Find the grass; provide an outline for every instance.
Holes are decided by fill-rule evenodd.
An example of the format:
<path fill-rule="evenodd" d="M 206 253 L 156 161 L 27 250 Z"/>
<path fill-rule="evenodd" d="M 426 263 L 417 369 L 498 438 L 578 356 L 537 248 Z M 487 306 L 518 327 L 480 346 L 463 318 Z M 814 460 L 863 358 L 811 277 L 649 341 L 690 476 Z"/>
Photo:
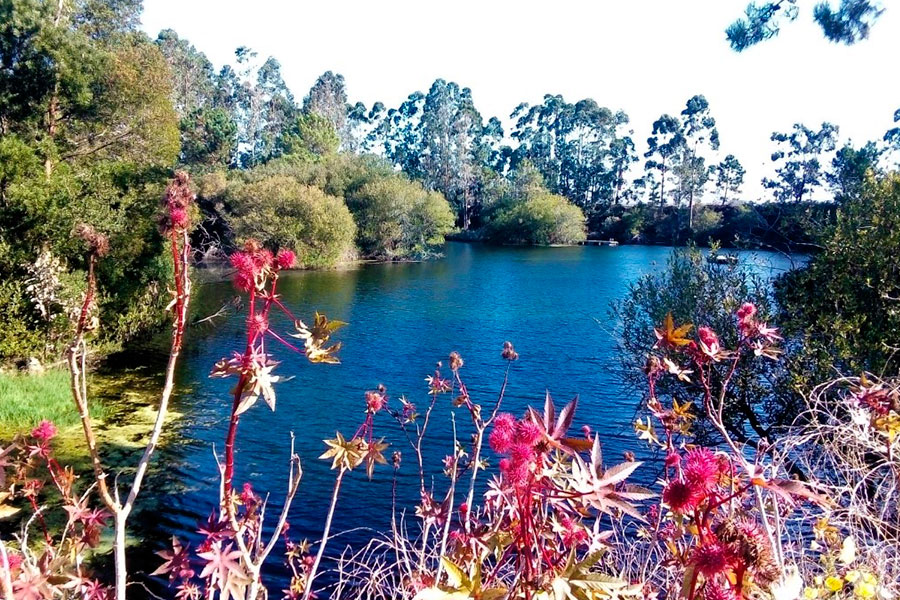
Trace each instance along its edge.
<path fill-rule="evenodd" d="M 0 373 L 0 437 L 10 437 L 16 433 L 29 431 L 44 419 L 54 422 L 61 430 L 78 424 L 79 418 L 74 406 L 69 386 L 69 373 L 58 368 L 39 375 Z M 93 402 L 91 409 L 92 416 L 102 419 L 105 413 L 103 406 Z"/>

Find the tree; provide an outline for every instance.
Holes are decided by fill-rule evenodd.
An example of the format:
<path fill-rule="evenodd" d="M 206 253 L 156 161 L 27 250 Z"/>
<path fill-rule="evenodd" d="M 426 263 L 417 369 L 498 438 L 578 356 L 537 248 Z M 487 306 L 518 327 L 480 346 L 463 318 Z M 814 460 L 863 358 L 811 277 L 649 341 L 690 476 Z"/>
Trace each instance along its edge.
<path fill-rule="evenodd" d="M 401 176 L 395 175 L 377 179 L 365 184 L 356 192 L 348 196 L 347 203 L 358 225 L 357 243 L 363 254 L 372 257 L 391 259 L 400 259 L 424 256 L 432 252 L 434 247 L 443 243 L 445 235 L 452 230 L 454 220 L 453 213 L 448 203 L 439 193 L 426 190 L 420 183 L 411 181 Z"/>
<path fill-rule="evenodd" d="M 280 141 L 280 153 L 287 155 L 295 155 L 307 160 L 337 152 L 340 145 L 340 140 L 334 129 L 330 120 L 318 113 L 304 113 L 295 118 L 294 124 L 285 130 Z"/>
<path fill-rule="evenodd" d="M 893 151 L 900 152 L 900 126 L 892 128 L 886 132 L 883 139 Z M 894 123 L 900 123 L 900 109 L 897 109 L 894 113 L 893 119 Z"/>
<path fill-rule="evenodd" d="M 776 173 L 777 177 L 773 179 L 763 178 L 763 185 L 772 190 L 776 199 L 783 202 L 791 200 L 798 202 L 809 199 L 814 190 L 822 185 L 823 175 L 820 159 L 822 154 L 834 150 L 838 131 L 837 126 L 825 122 L 817 132 L 801 124 L 795 124 L 792 133 L 772 133 L 771 140 L 783 147 L 771 154 L 771 159 L 777 166 Z"/>
<path fill-rule="evenodd" d="M 225 79 L 222 87 L 232 90 L 235 120 L 238 128 L 239 165 L 250 168 L 278 156 L 278 143 L 283 131 L 294 119 L 297 111 L 292 94 L 283 80 L 279 62 L 271 56 L 258 66 L 254 62 L 256 53 L 245 47 L 240 47 L 235 52 L 238 65 L 244 67 L 240 74 L 226 69 L 221 76 Z"/>
<path fill-rule="evenodd" d="M 348 105 L 344 79 L 342 75 L 327 71 L 318 78 L 303 101 L 303 113 L 308 114 L 316 114 L 326 119 L 339 139 L 340 146 L 346 149 L 352 145 L 348 117 Z"/>
<path fill-rule="evenodd" d="M 884 11 L 877 3 L 870 0 L 840 0 L 839 8 L 834 9 L 828 1 L 822 1 L 816 4 L 813 11 L 813 17 L 829 41 L 851 45 L 868 37 L 872 26 Z M 734 21 L 726 30 L 726 36 L 733 50 L 740 52 L 756 44 L 774 37 L 780 32 L 782 20 L 795 21 L 799 13 L 797 0 L 777 0 L 765 2 L 759 5 L 752 1 L 745 10 L 745 16 Z"/>
<path fill-rule="evenodd" d="M 620 362 L 618 374 L 627 386 L 636 390 L 645 388 L 647 359 L 657 342 L 653 329 L 659 329 L 670 314 L 675 324 L 706 325 L 719 335 L 723 348 L 736 345 L 735 313 L 743 302 L 753 302 L 760 322 L 771 322 L 775 311 L 767 282 L 741 266 L 722 266 L 707 262 L 699 249 L 693 247 L 674 251 L 663 268 L 643 276 L 630 285 L 626 297 L 610 305 L 610 314 L 614 321 L 621 324 L 616 350 Z M 751 431 L 757 437 L 771 437 L 780 425 L 790 424 L 797 415 L 802 398 L 788 387 L 775 384 L 785 376 L 780 362 L 755 359 L 743 357 L 735 373 L 736 377 L 725 398 L 728 431 L 735 439 L 746 440 Z M 703 404 L 703 393 L 698 386 L 671 377 L 659 380 L 659 394 L 674 394 L 680 403 L 693 402 L 695 406 Z M 697 432 L 701 440 L 712 441 L 717 435 L 707 422 L 701 422 Z"/>
<path fill-rule="evenodd" d="M 648 149 L 643 156 L 648 159 L 645 165 L 645 171 L 649 174 L 658 173 L 659 183 L 658 199 L 660 211 L 666 202 L 666 196 L 665 192 L 666 182 L 671 179 L 671 171 L 672 163 L 677 155 L 683 148 L 685 141 L 682 126 L 678 118 L 665 113 L 653 123 L 652 134 L 647 141 Z"/>
<path fill-rule="evenodd" d="M 180 121 L 181 139 L 181 162 L 185 164 L 202 167 L 227 166 L 231 163 L 236 147 L 237 135 L 237 127 L 229 113 L 221 108 L 197 108 Z"/>
<path fill-rule="evenodd" d="M 700 153 L 704 150 L 711 151 L 718 150 L 719 145 L 718 132 L 715 126 L 715 120 L 711 115 L 708 102 L 703 95 L 696 95 L 688 100 L 682 113 L 682 135 L 684 142 L 681 148 L 681 153 L 674 156 L 678 162 L 674 168 L 678 181 L 677 191 L 680 200 L 687 198 L 689 217 L 689 228 L 693 229 L 694 206 L 701 198 L 705 185 L 709 179 L 710 171 L 707 167 L 705 157 Z"/>
<path fill-rule="evenodd" d="M 573 202 L 589 211 L 596 211 L 618 201 L 621 195 L 625 172 L 636 159 L 630 134 L 622 131 L 629 121 L 627 114 L 600 106 L 592 99 L 583 99 L 574 104 L 567 103 L 560 95 L 545 95 L 543 104 L 534 106 L 520 104 L 511 116 L 517 119 L 512 137 L 519 141 L 519 146 L 512 154 L 512 166 L 523 160 L 529 160 L 541 171 L 550 190 L 565 196 Z"/>
<path fill-rule="evenodd" d="M 851 198 L 858 198 L 862 194 L 866 178 L 878 172 L 878 162 L 884 150 L 878 147 L 874 142 L 870 141 L 860 148 L 854 148 L 849 142 L 836 152 L 832 162 L 832 169 L 826 173 L 825 178 L 838 201 L 844 202 Z"/>
<path fill-rule="evenodd" d="M 449 200 L 457 215 L 457 221 L 463 229 L 468 229 L 479 209 L 475 195 L 484 164 L 492 155 L 482 142 L 485 132 L 495 136 L 499 121 L 491 122 L 486 130 L 481 116 L 474 105 L 470 89 L 437 78 L 426 95 L 415 91 L 398 109 L 390 109 L 372 133 L 372 137 L 378 139 L 386 157 L 411 177 L 422 180 L 427 188 L 439 191 Z"/>
<path fill-rule="evenodd" d="M 739 194 L 744 180 L 745 170 L 737 158 L 733 154 L 728 154 L 719 164 L 715 166 L 715 173 L 716 179 L 715 183 L 722 206 L 726 205 L 729 199 L 729 193 L 731 193 L 733 198 Z"/>

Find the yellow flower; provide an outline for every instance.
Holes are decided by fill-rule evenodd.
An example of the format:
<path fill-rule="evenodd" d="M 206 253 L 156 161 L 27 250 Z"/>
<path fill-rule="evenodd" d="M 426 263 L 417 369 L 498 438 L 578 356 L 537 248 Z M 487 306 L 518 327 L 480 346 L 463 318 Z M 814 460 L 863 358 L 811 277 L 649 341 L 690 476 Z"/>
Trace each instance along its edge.
<path fill-rule="evenodd" d="M 854 569 L 849 571 L 845 575 L 845 580 L 850 583 L 854 583 L 859 579 L 861 575 L 860 571 Z"/>
<path fill-rule="evenodd" d="M 804 590 L 803 595 L 805 600 L 816 600 L 819 596 L 819 589 L 815 587 L 810 587 L 806 586 Z"/>
<path fill-rule="evenodd" d="M 862 598 L 864 600 L 868 600 L 874 597 L 876 592 L 876 586 L 872 583 L 867 582 L 863 580 L 863 581 L 857 583 L 854 589 L 854 593 L 858 598 Z"/>
<path fill-rule="evenodd" d="M 825 579 L 825 586 L 829 591 L 833 592 L 837 592 L 842 589 L 844 584 L 843 580 L 835 576 L 830 576 Z"/>

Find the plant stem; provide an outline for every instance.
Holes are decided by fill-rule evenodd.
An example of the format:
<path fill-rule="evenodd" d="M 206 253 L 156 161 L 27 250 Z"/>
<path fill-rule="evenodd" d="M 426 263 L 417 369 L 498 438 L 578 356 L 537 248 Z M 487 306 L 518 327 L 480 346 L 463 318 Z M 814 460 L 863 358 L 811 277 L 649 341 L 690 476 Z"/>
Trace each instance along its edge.
<path fill-rule="evenodd" d="M 335 511 L 341 485 L 346 469 L 342 467 L 336 477 L 334 489 L 328 514 L 326 520 L 322 539 L 316 557 L 309 574 L 303 596 L 303 600 L 308 600 L 312 592 L 314 580 L 321 562 L 328 539 L 333 518 Z"/>

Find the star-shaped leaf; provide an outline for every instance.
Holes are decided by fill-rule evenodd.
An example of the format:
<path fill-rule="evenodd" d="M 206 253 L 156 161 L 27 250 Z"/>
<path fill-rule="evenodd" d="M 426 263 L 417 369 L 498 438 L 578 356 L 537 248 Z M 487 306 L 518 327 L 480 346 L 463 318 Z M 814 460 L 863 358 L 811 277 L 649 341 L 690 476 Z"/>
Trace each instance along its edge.
<path fill-rule="evenodd" d="M 323 459 L 332 459 L 332 469 L 351 470 L 362 462 L 364 454 L 364 441 L 357 438 L 346 440 L 340 432 L 336 432 L 336 437 L 329 440 L 322 440 L 329 448 L 318 458 Z"/>
<path fill-rule="evenodd" d="M 341 360 L 335 355 L 341 348 L 341 342 L 328 346 L 331 335 L 347 323 L 337 320 L 329 321 L 326 316 L 315 312 L 313 327 L 309 327 L 301 320 L 295 321 L 296 334 L 290 334 L 294 337 L 304 340 L 305 346 L 305 353 L 309 361 L 315 363 L 339 364 Z"/>
<path fill-rule="evenodd" d="M 691 340 L 685 337 L 693 327 L 689 322 L 676 328 L 670 311 L 665 317 L 662 328 L 654 328 L 657 339 L 656 347 L 669 348 L 676 349 L 690 344 Z"/>

